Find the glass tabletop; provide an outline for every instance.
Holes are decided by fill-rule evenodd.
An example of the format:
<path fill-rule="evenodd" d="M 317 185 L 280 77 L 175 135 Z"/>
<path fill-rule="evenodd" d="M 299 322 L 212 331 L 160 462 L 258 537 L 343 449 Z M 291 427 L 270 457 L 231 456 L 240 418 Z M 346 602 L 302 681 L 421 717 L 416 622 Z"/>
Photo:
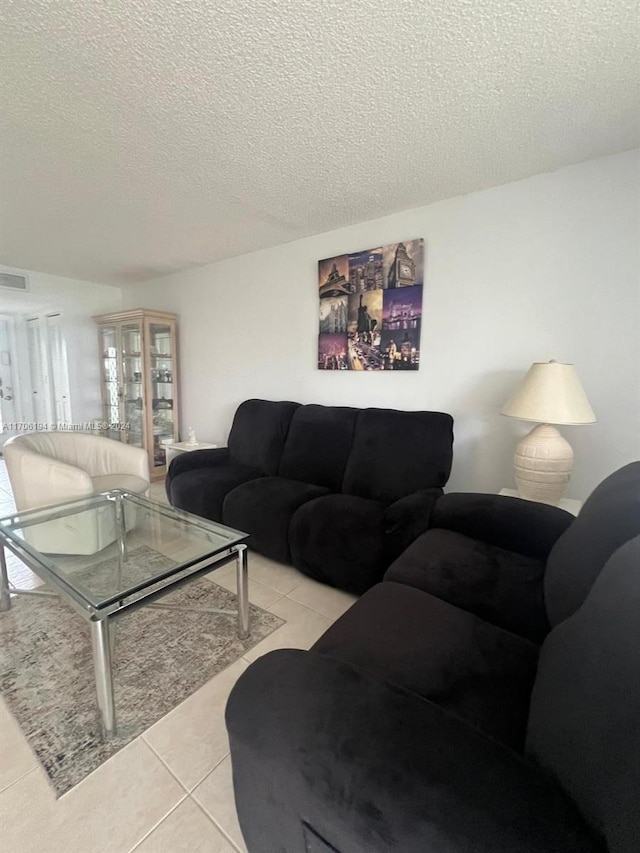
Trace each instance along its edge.
<path fill-rule="evenodd" d="M 201 568 L 206 561 L 224 553 L 249 538 L 247 534 L 131 493 L 115 490 L 85 499 L 15 514 L 0 520 L 0 534 L 10 548 L 18 553 L 43 580 L 69 596 L 85 610 L 111 612 L 172 584 Z M 77 532 L 77 542 L 87 539 L 98 524 L 108 545 L 92 554 L 55 553 L 61 525 L 65 527 L 65 534 Z"/>

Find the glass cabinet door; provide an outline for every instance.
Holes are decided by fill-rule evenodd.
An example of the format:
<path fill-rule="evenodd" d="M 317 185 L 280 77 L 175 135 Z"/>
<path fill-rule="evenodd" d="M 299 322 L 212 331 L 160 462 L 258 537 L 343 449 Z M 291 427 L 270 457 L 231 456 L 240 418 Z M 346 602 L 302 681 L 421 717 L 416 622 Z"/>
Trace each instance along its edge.
<path fill-rule="evenodd" d="M 142 328 L 140 322 L 123 322 L 121 328 L 123 381 L 122 382 L 124 418 L 124 431 L 123 440 L 136 446 L 144 447 L 145 413 L 144 409 Z"/>
<path fill-rule="evenodd" d="M 174 414 L 175 346 L 175 330 L 172 323 L 168 323 L 149 321 L 148 326 L 149 356 L 149 365 L 151 390 L 153 448 L 150 457 L 154 469 L 161 468 L 166 465 L 165 441 L 174 438 L 175 433 Z"/>
<path fill-rule="evenodd" d="M 121 397 L 118 331 L 118 326 L 114 324 L 100 326 L 100 337 L 102 368 L 103 394 L 103 408 L 104 436 L 120 440 L 120 431 L 119 426 L 122 420 L 121 413 Z"/>

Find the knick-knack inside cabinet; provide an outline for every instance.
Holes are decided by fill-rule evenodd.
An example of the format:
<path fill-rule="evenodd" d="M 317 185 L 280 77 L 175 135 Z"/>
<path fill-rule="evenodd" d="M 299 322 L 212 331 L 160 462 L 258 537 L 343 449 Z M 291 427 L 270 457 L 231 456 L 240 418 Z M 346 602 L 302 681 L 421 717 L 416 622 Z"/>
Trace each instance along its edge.
<path fill-rule="evenodd" d="M 144 448 L 148 454 L 151 479 L 161 479 L 166 473 L 165 441 L 179 441 L 177 345 L 177 319 L 175 314 L 141 309 L 100 315 L 93 318 L 98 325 L 103 407 L 103 435 Z"/>

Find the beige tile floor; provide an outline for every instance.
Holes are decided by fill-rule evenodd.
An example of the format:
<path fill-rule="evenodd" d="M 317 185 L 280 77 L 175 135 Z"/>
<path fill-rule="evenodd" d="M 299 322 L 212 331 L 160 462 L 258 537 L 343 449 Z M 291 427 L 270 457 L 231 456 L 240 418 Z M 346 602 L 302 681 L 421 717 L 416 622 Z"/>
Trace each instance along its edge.
<path fill-rule="evenodd" d="M 286 619 L 287 623 L 210 681 L 58 800 L 16 723 L 0 699 L 0 849 L 17 853 L 173 853 L 230 853 L 245 851 L 233 801 L 228 740 L 224 724 L 224 705 L 234 682 L 247 666 L 265 652 L 282 647 L 308 648 L 354 601 L 354 597 L 310 580 L 289 567 L 252 553 L 249 558 L 250 600 Z M 14 504 L 4 462 L 0 459 L 0 517 L 13 512 Z M 22 586 L 39 582 L 15 557 L 8 561 L 11 578 Z M 215 581 L 234 590 L 234 566 L 227 566 L 215 572 Z M 164 484 L 153 484 L 150 497 L 164 501 Z"/>

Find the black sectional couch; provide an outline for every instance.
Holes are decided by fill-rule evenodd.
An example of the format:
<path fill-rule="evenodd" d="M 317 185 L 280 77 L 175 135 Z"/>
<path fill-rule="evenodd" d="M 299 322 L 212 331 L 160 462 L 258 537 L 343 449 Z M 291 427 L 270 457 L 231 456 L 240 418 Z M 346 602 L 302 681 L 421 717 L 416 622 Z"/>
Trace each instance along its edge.
<path fill-rule="evenodd" d="M 432 526 L 391 565 L 382 582 L 371 589 L 325 633 L 310 651 L 279 650 L 262 657 L 243 674 L 232 691 L 226 710 L 239 821 L 250 853 L 546 853 L 635 853 L 640 847 L 640 461 L 619 470 L 596 488 L 577 519 L 558 509 L 500 496 L 451 494 L 439 499 L 431 518 Z"/>
<path fill-rule="evenodd" d="M 181 454 L 171 462 L 166 481 L 167 495 L 174 506 L 250 533 L 249 547 L 273 559 L 291 564 L 314 579 L 360 594 L 380 580 L 385 568 L 418 536 L 428 528 L 431 511 L 449 477 L 452 462 L 453 422 L 449 414 L 422 411 L 410 412 L 371 408 L 330 407 L 253 399 L 241 403 L 235 415 L 227 447 Z"/>

